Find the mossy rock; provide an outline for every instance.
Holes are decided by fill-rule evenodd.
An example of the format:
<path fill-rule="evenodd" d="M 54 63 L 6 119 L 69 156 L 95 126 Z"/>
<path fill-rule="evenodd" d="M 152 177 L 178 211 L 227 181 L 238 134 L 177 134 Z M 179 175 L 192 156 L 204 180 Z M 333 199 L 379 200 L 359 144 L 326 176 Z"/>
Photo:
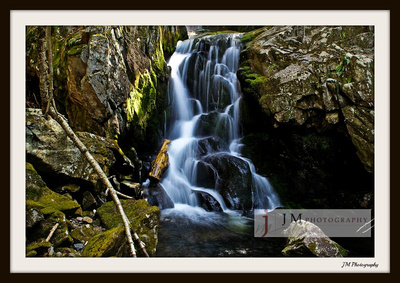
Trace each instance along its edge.
<path fill-rule="evenodd" d="M 32 243 L 26 246 L 26 256 L 29 257 L 41 256 L 48 251 L 48 249 L 53 245 L 49 242 L 45 241 L 44 237 L 40 239 L 38 239 L 38 241 Z"/>
<path fill-rule="evenodd" d="M 76 241 L 83 243 L 90 240 L 93 237 L 101 233 L 101 231 L 100 230 L 95 228 L 94 226 L 89 224 L 85 224 L 85 225 L 80 226 L 72 230 L 70 234 L 72 238 Z"/>
<path fill-rule="evenodd" d="M 158 241 L 158 230 L 160 215 L 160 211 L 158 207 L 150 205 L 147 201 L 142 199 L 143 200 L 121 200 L 122 207 L 132 226 L 136 231 L 142 241 L 146 244 L 146 249 L 150 256 L 154 255 Z M 102 222 L 107 229 L 111 229 L 123 225 L 121 218 L 114 203 L 115 202 L 107 202 L 98 209 L 97 212 Z"/>
<path fill-rule="evenodd" d="M 123 226 L 118 226 L 105 232 L 92 237 L 82 251 L 82 256 L 85 257 L 125 257 L 129 256 L 129 247 L 126 240 L 124 228 Z"/>
<path fill-rule="evenodd" d="M 69 215 L 73 215 L 79 212 L 80 206 L 77 202 L 70 199 L 69 198 L 54 192 L 48 188 L 46 184 L 41 177 L 30 163 L 26 163 L 26 202 L 27 208 L 35 207 L 39 209 L 40 213 L 45 214 L 50 214 L 59 211 L 61 211 Z"/>

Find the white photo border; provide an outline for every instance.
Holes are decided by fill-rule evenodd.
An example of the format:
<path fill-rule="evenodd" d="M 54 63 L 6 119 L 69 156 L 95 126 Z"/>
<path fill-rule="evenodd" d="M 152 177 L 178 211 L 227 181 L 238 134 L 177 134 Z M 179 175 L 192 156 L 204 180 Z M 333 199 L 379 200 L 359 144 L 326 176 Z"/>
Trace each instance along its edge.
<path fill-rule="evenodd" d="M 10 10 L 10 177 L 10 273 L 62 273 L 66 272 L 83 273 L 314 273 L 337 272 L 366 273 L 370 272 L 387 273 L 390 267 L 390 115 L 390 11 L 384 10 L 307 10 L 246 10 L 242 11 L 230 10 L 159 10 L 97 11 L 75 10 L 66 11 L 60 10 Z M 375 26 L 375 179 L 375 256 L 371 258 L 188 258 L 30 258 L 25 257 L 25 177 L 25 136 L 25 27 L 30 25 L 214 25 L 324 25 L 366 25 Z M 366 264 L 379 264 L 378 268 L 341 269 L 344 261 L 354 261 Z"/>

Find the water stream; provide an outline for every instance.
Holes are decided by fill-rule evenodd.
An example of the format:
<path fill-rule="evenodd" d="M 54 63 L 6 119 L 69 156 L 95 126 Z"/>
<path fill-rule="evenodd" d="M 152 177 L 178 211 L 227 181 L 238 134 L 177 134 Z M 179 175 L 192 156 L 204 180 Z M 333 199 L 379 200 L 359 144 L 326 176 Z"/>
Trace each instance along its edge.
<path fill-rule="evenodd" d="M 171 68 L 171 75 L 169 83 L 169 98 L 171 105 L 166 113 L 167 121 L 164 128 L 166 137 L 172 141 L 168 150 L 170 166 L 160 184 L 174 204 L 174 208 L 163 209 L 159 234 L 158 256 L 277 256 L 282 247 L 279 239 L 254 239 L 251 212 L 256 208 L 272 210 L 280 205 L 279 198 L 265 177 L 258 175 L 252 161 L 241 156 L 240 110 L 241 100 L 240 86 L 236 74 L 239 65 L 240 43 L 240 34 L 226 34 L 185 40 L 178 43 L 176 52 L 172 55 L 168 63 Z M 279 241 L 279 245 L 271 244 Z"/>

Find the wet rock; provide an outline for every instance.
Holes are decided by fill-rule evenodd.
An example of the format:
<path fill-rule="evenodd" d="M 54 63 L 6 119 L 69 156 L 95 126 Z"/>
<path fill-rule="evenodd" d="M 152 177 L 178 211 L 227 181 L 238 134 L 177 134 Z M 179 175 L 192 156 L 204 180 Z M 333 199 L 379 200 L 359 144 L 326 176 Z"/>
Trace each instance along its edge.
<path fill-rule="evenodd" d="M 360 159 L 363 163 L 366 169 L 371 173 L 374 169 L 374 111 L 370 109 L 360 106 L 356 107 L 352 106 L 347 106 L 342 109 L 343 116 L 345 117 L 346 126 L 349 133 L 353 142 L 356 146 L 357 150 L 357 154 Z"/>
<path fill-rule="evenodd" d="M 75 243 L 74 246 L 74 248 L 78 251 L 82 250 L 84 248 L 84 244 L 80 243 Z"/>
<path fill-rule="evenodd" d="M 64 246 L 68 246 L 72 244 L 73 240 L 69 232 L 69 226 L 65 214 L 59 211 L 56 211 L 49 215 L 47 215 L 46 219 L 42 221 L 38 224 L 37 229 L 30 232 L 29 239 L 47 238 L 55 225 L 59 224 L 49 240 L 50 243 L 55 247 Z"/>
<path fill-rule="evenodd" d="M 156 206 L 160 209 L 164 209 L 173 208 L 174 204 L 164 189 L 160 184 L 156 184 L 158 185 L 148 187 L 143 190 L 143 198 L 148 201 L 150 205 L 155 206 Z"/>
<path fill-rule="evenodd" d="M 80 257 L 81 255 L 78 250 L 72 248 L 64 247 L 59 247 L 61 248 L 56 248 L 54 251 L 54 257 Z"/>
<path fill-rule="evenodd" d="M 205 137 L 212 136 L 223 141 L 223 142 L 228 143 L 232 139 L 233 131 L 233 119 L 230 115 L 223 113 L 213 112 L 209 112 L 209 113 L 201 115 L 197 123 L 195 128 L 194 135 L 200 137 Z"/>
<path fill-rule="evenodd" d="M 329 257 L 342 257 L 346 256 L 348 252 L 345 249 L 325 235 L 321 229 L 313 223 L 302 220 L 297 221 L 293 221 L 288 228 L 284 230 L 283 234 L 288 237 L 288 242 L 286 246 L 282 251 L 283 254 L 287 256 L 306 256 Z"/>
<path fill-rule="evenodd" d="M 196 183 L 195 185 L 199 187 L 211 188 L 212 189 L 214 188 L 218 178 L 218 174 L 216 170 L 212 165 L 200 160 L 197 164 L 197 170 Z"/>
<path fill-rule="evenodd" d="M 207 156 L 202 160 L 212 165 L 218 173 L 218 177 L 215 188 L 223 198 L 229 209 L 240 210 L 248 210 L 252 208 L 251 191 L 251 175 L 250 168 L 247 162 L 240 158 L 231 155 L 227 153 L 221 153 Z"/>
<path fill-rule="evenodd" d="M 140 184 L 139 183 L 126 180 L 124 180 L 120 182 L 121 188 L 121 192 L 126 194 L 130 196 L 134 196 L 136 199 L 140 199 L 142 195 L 142 189 Z"/>
<path fill-rule="evenodd" d="M 210 136 L 198 140 L 198 151 L 200 155 L 200 156 L 204 156 L 208 154 L 214 153 L 226 150 L 228 149 L 228 145 L 224 140 L 214 136 Z"/>
<path fill-rule="evenodd" d="M 219 119 L 220 114 L 217 112 L 209 112 L 211 113 L 203 114 L 201 115 L 197 123 L 195 130 L 195 136 L 205 137 L 209 136 L 213 136 L 215 130 L 215 126 L 217 123 Z"/>
<path fill-rule="evenodd" d="M 80 190 L 80 186 L 76 184 L 67 184 L 55 189 L 55 191 L 62 194 L 68 193 L 72 193 L 72 194 L 76 193 Z"/>
<path fill-rule="evenodd" d="M 213 196 L 206 192 L 200 191 L 195 192 L 197 195 L 199 203 L 199 205 L 207 211 L 223 212 L 221 211 L 223 211 L 220 204 L 219 203 Z"/>

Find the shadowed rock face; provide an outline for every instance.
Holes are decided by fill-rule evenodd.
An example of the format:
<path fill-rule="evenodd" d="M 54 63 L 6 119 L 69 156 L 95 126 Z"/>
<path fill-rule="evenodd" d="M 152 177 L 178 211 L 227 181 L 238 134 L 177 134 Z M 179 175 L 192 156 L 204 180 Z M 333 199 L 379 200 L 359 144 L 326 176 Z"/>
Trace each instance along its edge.
<path fill-rule="evenodd" d="M 242 54 L 242 61 L 239 75 L 244 93 L 256 100 L 275 128 L 287 125 L 294 126 L 302 126 L 319 132 L 344 125 L 346 134 L 350 137 L 359 158 L 368 172 L 372 172 L 374 166 L 374 28 L 361 26 L 349 27 L 275 26 L 266 27 L 250 32 L 243 37 L 246 48 Z"/>
<path fill-rule="evenodd" d="M 243 49 L 238 73 L 243 95 L 242 119 L 245 136 L 243 142 L 247 145 L 242 154 L 252 159 L 259 170 L 269 177 L 274 186 L 291 204 L 306 207 L 359 207 L 365 195 L 373 191 L 374 166 L 374 27 L 355 26 L 351 27 L 295 26 L 275 26 L 261 28 L 244 34 L 242 38 Z"/>

